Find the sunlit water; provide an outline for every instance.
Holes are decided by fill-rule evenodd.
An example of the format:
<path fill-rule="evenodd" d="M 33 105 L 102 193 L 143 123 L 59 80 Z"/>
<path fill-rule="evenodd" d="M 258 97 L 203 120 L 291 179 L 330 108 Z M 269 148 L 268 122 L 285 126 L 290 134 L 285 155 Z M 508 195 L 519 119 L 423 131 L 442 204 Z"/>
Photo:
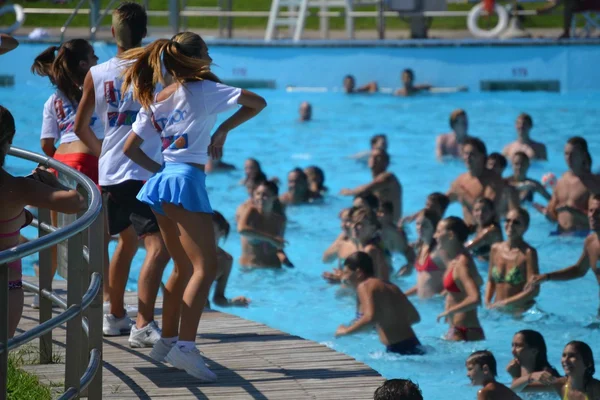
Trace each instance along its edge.
<path fill-rule="evenodd" d="M 384 131 L 390 138 L 391 169 L 401 181 L 404 189 L 404 214 L 420 209 L 428 192 L 447 190 L 452 179 L 465 170 L 460 162 L 438 163 L 434 156 L 435 135 L 448 130 L 448 115 L 455 108 L 466 108 L 470 121 L 470 133 L 484 139 L 490 151 L 500 151 L 504 144 L 514 139 L 514 119 L 521 111 L 530 113 L 534 120 L 533 137 L 547 143 L 550 162 L 532 164 L 530 175 L 538 179 L 549 170 L 558 175 L 565 171 L 562 150 L 568 136 L 582 135 L 590 141 L 592 155 L 600 154 L 597 123 L 600 115 L 600 95 L 571 96 L 542 93 L 533 94 L 507 93 L 424 96 L 407 99 L 388 96 L 345 96 L 341 94 L 297 94 L 265 90 L 257 91 L 267 99 L 269 106 L 261 115 L 230 134 L 225 149 L 225 160 L 238 166 L 238 172 L 209 176 L 208 187 L 213 208 L 222 212 L 232 224 L 236 207 L 246 199 L 246 190 L 238 184 L 244 159 L 248 157 L 259 158 L 268 176 L 279 176 L 284 182 L 289 169 L 316 164 L 324 169 L 330 191 L 322 205 L 289 207 L 286 237 L 290 244 L 286 251 L 296 268 L 277 271 L 242 271 L 236 263 L 227 290 L 228 296 L 246 295 L 253 300 L 248 309 L 230 309 L 226 311 L 326 345 L 363 361 L 388 378 L 399 377 L 410 378 L 419 383 L 427 399 L 474 398 L 476 389 L 468 385 L 463 361 L 473 350 L 489 348 L 497 357 L 501 381 L 510 381 L 503 368 L 510 361 L 510 342 L 515 331 L 527 328 L 542 331 L 548 343 L 550 362 L 560 369 L 560 354 L 565 343 L 574 339 L 587 341 L 600 359 L 600 332 L 586 327 L 594 320 L 598 307 L 598 287 L 591 274 L 574 282 L 544 284 L 536 308 L 519 321 L 482 309 L 479 315 L 488 340 L 477 343 L 449 343 L 441 339 L 448 327 L 434 320 L 444 307 L 441 299 L 415 303 L 423 319 L 414 329 L 429 353 L 421 357 L 403 357 L 387 355 L 374 332 L 336 339 L 333 335 L 338 325 L 350 321 L 355 311 L 355 298 L 336 296 L 336 288 L 324 282 L 320 273 L 330 268 L 321 262 L 322 253 L 339 233 L 338 210 L 351 204 L 351 199 L 338 196 L 340 189 L 368 182 L 370 174 L 366 166 L 349 159 L 348 155 L 367 149 L 370 135 Z M 16 146 L 39 152 L 39 135 L 42 107 L 52 90 L 43 79 L 27 78 L 11 88 L 0 88 L 0 102 L 12 111 L 17 121 Z M 525 237 L 539 252 L 541 272 L 574 264 L 580 254 L 583 239 L 548 237 L 553 225 L 531 209 L 532 224 Z M 297 107 L 304 99 L 313 103 L 314 121 L 302 124 L 297 122 Z M 240 255 L 240 239 L 234 228 L 223 246 L 237 260 Z M 144 252 L 139 250 L 132 267 L 128 289 L 135 290 Z M 15 174 L 27 174 L 34 165 L 10 157 L 7 167 Z M 415 275 L 395 281 L 405 290 L 415 283 Z M 34 258 L 30 257 L 24 262 L 24 272 L 31 275 Z M 103 46 L 99 52 L 102 61 L 108 58 L 112 50 Z M 396 269 L 405 262 L 400 255 L 393 260 Z M 460 208 L 454 204 L 447 213 L 459 215 Z M 32 238 L 35 229 L 27 228 L 24 233 Z M 408 230 L 411 240 L 415 238 L 414 227 Z M 32 46 L 31 57 L 42 47 Z M 219 49 L 210 53 L 218 60 Z"/>

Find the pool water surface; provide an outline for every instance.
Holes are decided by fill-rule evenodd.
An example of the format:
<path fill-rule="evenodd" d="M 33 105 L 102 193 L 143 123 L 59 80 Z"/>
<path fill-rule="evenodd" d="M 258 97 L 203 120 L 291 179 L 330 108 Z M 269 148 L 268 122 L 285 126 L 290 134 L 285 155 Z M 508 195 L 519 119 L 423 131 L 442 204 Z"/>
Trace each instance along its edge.
<path fill-rule="evenodd" d="M 404 216 L 421 209 L 428 193 L 447 190 L 452 180 L 466 170 L 461 162 L 437 162 L 434 155 L 435 135 L 448 131 L 448 116 L 455 108 L 465 108 L 469 117 L 470 134 L 484 139 L 489 152 L 502 150 L 504 145 L 515 138 L 514 120 L 521 111 L 531 114 L 534 121 L 532 137 L 548 145 L 549 162 L 532 163 L 529 175 L 538 179 L 549 170 L 558 176 L 566 170 L 562 152 L 567 137 L 578 135 L 588 138 L 591 155 L 600 154 L 600 140 L 597 132 L 600 113 L 600 94 L 568 95 L 541 93 L 468 93 L 397 98 L 387 95 L 346 96 L 340 93 L 287 93 L 282 90 L 257 90 L 270 104 L 258 117 L 231 133 L 225 147 L 224 161 L 235 164 L 239 170 L 230 173 L 209 175 L 207 183 L 213 208 L 223 213 L 234 229 L 222 246 L 238 261 L 240 254 L 240 238 L 233 227 L 235 210 L 247 197 L 245 188 L 239 185 L 244 160 L 249 156 L 259 159 L 267 175 L 279 177 L 285 186 L 287 172 L 296 167 L 319 165 L 325 172 L 329 192 L 322 205 L 288 207 L 287 254 L 295 265 L 295 269 L 243 271 L 236 262 L 227 290 L 228 297 L 244 295 L 253 299 L 250 307 L 224 310 L 242 317 L 261 322 L 280 330 L 322 343 L 366 363 L 387 378 L 409 378 L 419 383 L 426 399 L 474 399 L 477 388 L 469 386 L 464 365 L 465 358 L 474 350 L 491 349 L 498 360 L 499 380 L 508 383 L 509 377 L 504 368 L 510 360 L 512 335 L 520 329 L 534 329 L 543 333 L 548 345 L 550 362 L 560 371 L 560 356 L 565 343 L 576 338 L 591 345 L 600 364 L 600 330 L 587 327 L 595 320 L 598 309 L 598 286 L 591 273 L 576 281 L 562 283 L 550 282 L 543 285 L 536 307 L 518 321 L 496 312 L 480 309 L 480 319 L 488 339 L 477 343 L 450 343 L 441 339 L 448 325 L 436 322 L 436 317 L 443 309 L 443 300 L 414 301 L 422 320 L 413 328 L 429 352 L 424 356 L 401 357 L 386 354 L 374 331 L 336 339 L 333 335 L 339 325 L 350 321 L 354 315 L 355 298 L 338 294 L 336 287 L 328 284 L 321 278 L 322 272 L 332 267 L 321 262 L 322 253 L 339 234 L 338 212 L 351 204 L 351 199 L 337 195 L 342 188 L 351 188 L 370 180 L 367 166 L 347 157 L 368 148 L 371 134 L 386 133 L 390 141 L 391 168 L 403 185 Z M 10 88 L 0 88 L 0 102 L 11 110 L 18 123 L 14 146 L 38 152 L 43 103 L 53 91 L 45 80 L 33 77 Z M 532 222 L 525 238 L 538 249 L 541 272 L 569 266 L 577 260 L 581 252 L 583 238 L 549 237 L 554 226 L 530 207 Z M 314 121 L 298 123 L 298 105 L 304 100 L 312 102 Z M 28 174 L 34 165 L 9 157 L 6 167 L 15 174 Z M 132 266 L 128 289 L 135 290 L 144 252 L 139 251 Z M 415 284 L 415 274 L 395 281 L 404 291 Z M 31 274 L 35 257 L 29 257 L 24 264 L 25 273 Z M 460 215 L 460 206 L 452 205 L 446 215 Z M 394 256 L 395 270 L 404 264 L 403 256 Z M 414 225 L 407 230 L 410 238 L 415 239 Z M 25 235 L 34 236 L 35 230 L 27 227 Z M 480 264 L 480 271 L 486 276 L 486 264 Z M 210 54 L 218 61 L 218 48 Z"/>

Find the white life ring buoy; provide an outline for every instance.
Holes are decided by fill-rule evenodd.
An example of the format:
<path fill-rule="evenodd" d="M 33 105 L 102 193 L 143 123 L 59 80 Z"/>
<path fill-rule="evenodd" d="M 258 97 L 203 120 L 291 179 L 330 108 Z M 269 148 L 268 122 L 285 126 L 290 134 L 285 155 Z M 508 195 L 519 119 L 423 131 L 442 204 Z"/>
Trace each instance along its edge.
<path fill-rule="evenodd" d="M 17 4 L 8 4 L 0 8 L 0 15 L 6 14 L 12 12 L 15 14 L 16 20 L 14 23 L 6 28 L 0 29 L 0 33 L 5 33 L 9 34 L 21 27 L 25 20 L 25 13 L 23 7 Z"/>
<path fill-rule="evenodd" d="M 467 19 L 467 25 L 469 30 L 475 37 L 484 38 L 493 38 L 497 37 L 507 28 L 509 20 L 508 12 L 506 10 L 503 6 L 496 4 L 494 5 L 494 9 L 499 18 L 498 23 L 492 30 L 486 30 L 479 28 L 477 22 L 479 17 L 484 11 L 483 7 L 484 7 L 483 3 L 479 3 L 470 10 Z"/>

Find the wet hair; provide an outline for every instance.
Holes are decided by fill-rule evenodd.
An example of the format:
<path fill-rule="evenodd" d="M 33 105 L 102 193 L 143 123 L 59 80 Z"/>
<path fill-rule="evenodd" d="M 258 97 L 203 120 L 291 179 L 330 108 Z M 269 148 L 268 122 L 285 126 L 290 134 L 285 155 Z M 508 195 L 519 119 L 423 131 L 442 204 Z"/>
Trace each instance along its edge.
<path fill-rule="evenodd" d="M 383 202 L 382 204 L 381 202 L 380 208 L 383 213 L 387 215 L 393 215 L 394 210 L 394 206 L 392 202 Z"/>
<path fill-rule="evenodd" d="M 354 82 L 355 82 L 355 77 L 353 75 L 347 74 L 349 75 L 344 76 L 344 80 L 350 79 L 351 80 Z"/>
<path fill-rule="evenodd" d="M 492 213 L 492 217 L 490 221 L 487 225 L 483 226 L 486 227 L 496 224 L 498 224 L 498 219 L 493 201 L 488 198 L 484 197 L 479 197 L 475 200 L 474 204 L 482 204 L 488 208 L 491 212 Z"/>
<path fill-rule="evenodd" d="M 373 147 L 378 141 L 382 139 L 386 141 L 387 143 L 387 135 L 385 134 L 376 134 L 371 137 L 370 142 L 371 147 Z"/>
<path fill-rule="evenodd" d="M 372 259 L 366 252 L 358 251 L 353 253 L 344 260 L 344 266 L 349 268 L 351 271 L 355 271 L 360 270 L 368 277 L 374 276 L 375 272 Z"/>
<path fill-rule="evenodd" d="M 592 350 L 589 345 L 583 342 L 579 341 L 571 341 L 565 346 L 573 346 L 582 359 L 583 364 L 585 365 L 586 369 L 584 373 L 584 383 L 586 390 L 588 384 L 593 380 L 593 376 L 595 373 L 595 364 Z"/>
<path fill-rule="evenodd" d="M 221 213 L 215 210 L 213 210 L 212 219 L 215 224 L 224 232 L 224 238 L 226 239 L 228 236 L 230 232 L 230 225 L 229 223 Z"/>
<path fill-rule="evenodd" d="M 441 213 L 440 218 L 442 217 L 449 205 L 450 201 L 448 196 L 440 192 L 435 192 L 428 195 L 427 199 L 432 200 L 430 201 L 436 203 L 440 206 L 441 210 Z"/>
<path fill-rule="evenodd" d="M 382 149 L 373 149 L 372 152 L 377 152 L 381 153 L 378 155 L 383 158 L 383 161 L 387 164 L 389 164 L 390 160 L 390 158 L 389 154 L 386 150 Z"/>
<path fill-rule="evenodd" d="M 480 139 L 476 137 L 467 137 L 463 143 L 463 147 L 467 146 L 465 145 L 470 145 L 475 148 L 478 152 L 482 154 L 487 158 L 487 149 L 485 143 Z"/>
<path fill-rule="evenodd" d="M 164 39 L 159 39 L 144 48 L 135 48 L 127 51 L 118 57 L 124 60 L 130 61 L 131 65 L 127 67 L 123 73 L 123 83 L 121 91 L 125 93 L 133 88 L 133 96 L 144 108 L 149 109 L 154 100 L 154 94 L 158 83 L 166 86 L 163 71 L 169 74 L 180 85 L 190 81 L 199 81 L 206 80 L 216 82 L 221 82 L 210 69 L 211 60 L 186 55 L 194 52 L 196 42 L 187 39 L 194 33 L 183 33 L 175 36 L 176 40 Z M 186 39 L 186 42 L 177 41 Z"/>
<path fill-rule="evenodd" d="M 451 128 L 453 128 L 459 117 L 467 117 L 465 110 L 461 109 L 456 109 L 450 114 L 449 123 Z"/>
<path fill-rule="evenodd" d="M 513 156 L 513 162 L 518 157 L 520 157 L 524 159 L 528 164 L 530 163 L 530 159 L 528 155 L 524 152 L 520 151 L 517 151 Z"/>
<path fill-rule="evenodd" d="M 15 122 L 14 118 L 8 109 L 0 105 L 0 168 L 4 166 L 5 159 L 8 149 L 8 145 L 12 143 L 14 137 L 16 132 Z"/>
<path fill-rule="evenodd" d="M 437 226 L 441 219 L 441 216 L 431 210 L 429 210 L 425 209 L 422 214 L 423 218 L 428 220 L 432 225 L 433 229 L 435 230 Z"/>
<path fill-rule="evenodd" d="M 298 176 L 298 178 L 308 186 L 308 178 L 304 171 L 300 168 L 298 167 L 296 167 L 289 172 L 290 173 L 296 173 Z"/>
<path fill-rule="evenodd" d="M 279 194 L 279 189 L 278 185 L 274 182 L 269 180 L 263 180 L 263 181 L 259 183 L 256 187 L 263 186 L 273 193 L 276 198 Z"/>
<path fill-rule="evenodd" d="M 533 122 L 532 118 L 529 114 L 522 112 L 524 113 L 519 114 L 517 118 L 519 119 L 523 119 L 523 120 L 531 129 L 533 126 Z"/>
<path fill-rule="evenodd" d="M 488 157 L 488 159 L 491 159 L 497 162 L 503 170 L 507 167 L 508 164 L 505 156 L 497 152 L 492 152 Z"/>
<path fill-rule="evenodd" d="M 479 365 L 482 369 L 484 365 L 487 365 L 489 369 L 492 376 L 497 377 L 497 365 L 496 360 L 492 352 L 485 350 L 480 351 L 476 351 L 471 354 L 467 359 L 467 363 L 470 364 Z"/>
<path fill-rule="evenodd" d="M 468 237 L 470 233 L 470 231 L 468 227 L 462 219 L 458 217 L 454 216 L 449 216 L 451 217 L 447 217 L 442 221 L 446 223 L 447 229 L 455 234 L 459 242 L 464 244 Z"/>
<path fill-rule="evenodd" d="M 402 74 L 406 74 L 410 75 L 413 80 L 414 78 L 414 71 L 412 69 L 408 68 L 402 71 Z"/>
<path fill-rule="evenodd" d="M 410 380 L 404 379 L 391 379 L 385 381 L 374 393 L 373 400 L 423 400 L 422 393 L 418 385 Z"/>
<path fill-rule="evenodd" d="M 356 195 L 354 199 L 360 199 L 366 203 L 370 209 L 374 210 L 378 210 L 380 205 L 379 202 L 379 198 L 376 196 L 371 192 L 363 192 L 362 194 Z"/>
<path fill-rule="evenodd" d="M 530 222 L 530 216 L 529 212 L 525 209 L 521 207 L 519 207 L 515 209 L 517 211 L 519 218 L 523 220 L 524 226 L 526 230 L 529 226 Z"/>
<path fill-rule="evenodd" d="M 544 338 L 541 333 L 534 330 L 525 329 L 518 332 L 514 335 L 518 334 L 522 336 L 524 341 L 527 346 L 536 350 L 537 352 L 534 367 L 534 372 L 545 371 L 550 372 L 553 376 L 558 377 L 560 376 L 557 370 L 550 365 L 547 358 L 547 347 Z"/>
<path fill-rule="evenodd" d="M 567 143 L 573 146 L 578 147 L 583 151 L 584 155 L 585 158 L 589 165 L 588 164 L 588 169 L 591 169 L 592 163 L 592 158 L 588 148 L 588 144 L 586 139 L 582 137 L 578 136 L 575 136 L 568 139 Z"/>
<path fill-rule="evenodd" d="M 325 178 L 324 172 L 320 167 L 316 166 L 309 166 L 305 170 L 309 171 L 308 170 L 312 171 L 317 178 L 318 182 L 318 190 L 326 190 L 326 187 L 324 186 Z M 306 172 L 305 175 L 307 175 Z"/>
<path fill-rule="evenodd" d="M 247 178 L 244 182 L 244 186 L 245 184 L 246 188 L 253 187 L 252 191 L 254 191 L 259 185 L 267 180 L 266 176 L 263 172 L 259 172 L 256 176 L 252 178 Z"/>
<path fill-rule="evenodd" d="M 81 69 L 79 65 L 80 61 L 87 61 L 93 49 L 89 42 L 84 39 L 73 39 L 63 43 L 61 46 L 50 46 L 36 57 L 31 68 L 31 72 L 40 76 L 49 78 L 52 84 L 56 86 L 69 100 L 74 106 L 78 104 L 82 96 L 82 92 L 81 87 L 85 78 L 86 72 Z"/>
<path fill-rule="evenodd" d="M 374 210 L 372 209 L 361 207 L 351 207 L 349 215 L 350 220 L 356 220 L 361 221 L 367 219 L 374 225 L 376 229 L 380 229 L 381 225 Z"/>
<path fill-rule="evenodd" d="M 141 45 L 142 40 L 147 32 L 147 15 L 143 6 L 133 2 L 123 2 L 112 12 L 112 26 L 114 29 L 116 45 L 127 50 Z"/>

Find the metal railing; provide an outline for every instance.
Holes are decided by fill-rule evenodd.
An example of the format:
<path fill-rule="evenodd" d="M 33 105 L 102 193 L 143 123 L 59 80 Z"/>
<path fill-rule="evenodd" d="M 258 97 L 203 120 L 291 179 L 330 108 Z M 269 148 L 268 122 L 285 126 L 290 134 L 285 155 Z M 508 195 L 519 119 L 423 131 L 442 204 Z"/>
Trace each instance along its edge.
<path fill-rule="evenodd" d="M 64 227 L 56 228 L 50 225 L 50 210 L 39 208 L 38 221 L 33 224 L 38 226 L 39 238 L 0 252 L 0 399 L 6 398 L 7 382 L 8 352 L 39 337 L 40 364 L 52 363 L 52 330 L 66 323 L 65 391 L 59 399 L 64 400 L 78 398 L 88 392 L 89 400 L 102 399 L 102 278 L 104 258 L 104 220 L 101 216 L 102 202 L 98 188 L 88 177 L 48 157 L 12 147 L 8 155 L 35 162 L 59 172 L 60 176 L 75 182 L 79 191 L 88 200 L 88 208 L 72 223 Z M 39 252 L 39 287 L 29 282 L 23 282 L 23 288 L 40 294 L 39 315 L 39 325 L 34 328 L 8 340 L 8 271 L 5 264 Z M 68 273 L 66 302 L 52 292 L 51 248 L 67 240 L 67 255 Z M 52 303 L 65 310 L 52 318 Z"/>

